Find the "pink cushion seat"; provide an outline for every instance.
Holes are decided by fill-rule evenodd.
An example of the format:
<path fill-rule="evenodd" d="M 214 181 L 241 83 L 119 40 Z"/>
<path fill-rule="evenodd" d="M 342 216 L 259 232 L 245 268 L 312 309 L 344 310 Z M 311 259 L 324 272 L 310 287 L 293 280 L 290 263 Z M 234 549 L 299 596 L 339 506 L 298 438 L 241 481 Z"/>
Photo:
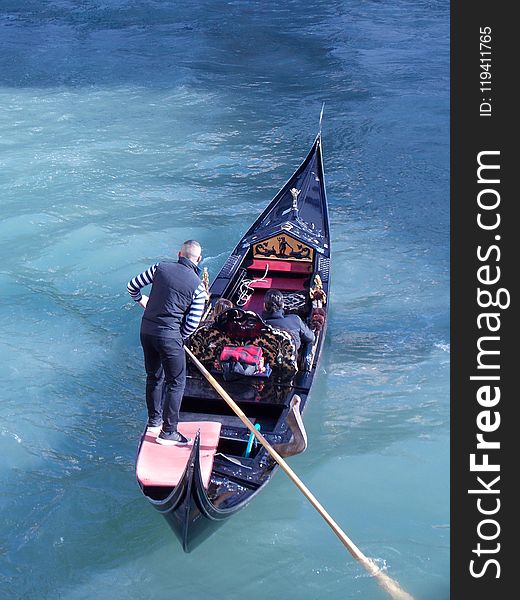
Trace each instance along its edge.
<path fill-rule="evenodd" d="M 221 427 L 221 423 L 217 422 L 197 421 L 193 422 L 179 422 L 178 429 L 181 433 L 192 440 L 187 446 L 172 446 L 162 445 L 156 442 L 158 432 L 147 432 L 142 444 L 137 461 L 136 472 L 138 481 L 144 486 L 162 486 L 173 487 L 177 485 L 183 474 L 189 458 L 197 431 L 200 429 L 200 460 L 202 479 L 206 490 L 209 483 L 215 454 L 218 445 Z"/>

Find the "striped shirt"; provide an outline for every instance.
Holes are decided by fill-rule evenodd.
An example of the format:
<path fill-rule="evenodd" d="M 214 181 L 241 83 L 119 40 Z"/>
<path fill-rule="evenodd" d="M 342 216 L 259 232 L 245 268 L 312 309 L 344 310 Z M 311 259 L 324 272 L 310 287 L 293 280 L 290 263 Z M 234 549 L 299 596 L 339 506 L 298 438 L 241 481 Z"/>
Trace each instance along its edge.
<path fill-rule="evenodd" d="M 191 304 L 183 322 L 181 330 L 181 335 L 184 339 L 190 336 L 198 327 L 204 311 L 206 301 L 208 297 L 204 283 L 201 282 L 193 294 Z M 144 287 L 153 283 L 154 276 L 159 263 L 155 263 L 146 270 L 129 281 L 127 285 L 127 291 L 135 302 L 140 302 L 142 298 L 141 289 Z"/>
<path fill-rule="evenodd" d="M 153 278 L 158 266 L 157 262 L 142 273 L 141 273 L 132 279 L 128 282 L 127 287 L 128 292 L 134 301 L 138 302 L 142 299 L 141 288 L 151 284 L 153 282 Z"/>
<path fill-rule="evenodd" d="M 189 337 L 198 327 L 204 311 L 206 301 L 208 297 L 204 283 L 201 282 L 197 289 L 195 291 L 192 298 L 192 302 L 188 313 L 181 329 L 181 334 L 183 338 Z"/>

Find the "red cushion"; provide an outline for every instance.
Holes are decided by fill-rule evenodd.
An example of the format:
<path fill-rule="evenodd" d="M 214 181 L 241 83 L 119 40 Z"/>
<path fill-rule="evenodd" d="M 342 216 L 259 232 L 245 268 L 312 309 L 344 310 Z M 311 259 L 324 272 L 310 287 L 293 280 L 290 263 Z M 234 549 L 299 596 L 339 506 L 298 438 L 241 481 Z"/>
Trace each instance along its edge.
<path fill-rule="evenodd" d="M 163 486 L 172 487 L 177 485 L 185 470 L 193 445 L 196 433 L 200 428 L 200 459 L 202 479 L 206 490 L 209 483 L 215 455 L 219 440 L 221 426 L 221 422 L 211 422 L 198 421 L 194 422 L 179 422 L 178 429 L 181 433 L 192 440 L 187 446 L 172 446 L 162 445 L 156 442 L 157 432 L 147 432 L 140 449 L 136 467 L 137 480 L 144 486 Z"/>
<path fill-rule="evenodd" d="M 268 272 L 282 272 L 305 273 L 312 273 L 312 262 L 294 261 L 272 260 L 258 259 L 254 259 L 247 269 L 250 270 L 258 270 L 265 271 L 267 264 L 269 267 Z"/>
<path fill-rule="evenodd" d="M 265 290 L 255 290 L 254 294 L 250 297 L 246 303 L 242 308 L 247 309 L 245 310 L 253 311 L 261 315 L 263 310 L 264 304 L 264 300 Z"/>
<path fill-rule="evenodd" d="M 250 287 L 258 289 L 269 289 L 274 288 L 283 291 L 299 291 L 304 289 L 304 283 L 305 279 L 301 278 L 277 277 L 266 277 L 265 279 L 258 281 L 253 281 L 250 285 Z"/>

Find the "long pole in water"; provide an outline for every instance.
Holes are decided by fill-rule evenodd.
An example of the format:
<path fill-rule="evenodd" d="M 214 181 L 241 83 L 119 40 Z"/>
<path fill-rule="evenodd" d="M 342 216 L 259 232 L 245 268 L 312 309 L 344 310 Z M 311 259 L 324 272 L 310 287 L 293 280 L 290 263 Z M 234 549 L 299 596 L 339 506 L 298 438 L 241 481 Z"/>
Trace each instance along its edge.
<path fill-rule="evenodd" d="M 332 518 L 317 499 L 280 455 L 276 451 L 259 431 L 253 425 L 246 415 L 218 382 L 207 370 L 189 349 L 185 345 L 185 351 L 202 374 L 259 442 L 268 452 L 300 490 L 326 522 L 354 558 L 360 562 L 370 575 L 375 577 L 382 588 L 395 600 L 413 600 L 413 597 L 402 589 L 397 582 L 385 573 L 370 559 L 360 550 Z"/>

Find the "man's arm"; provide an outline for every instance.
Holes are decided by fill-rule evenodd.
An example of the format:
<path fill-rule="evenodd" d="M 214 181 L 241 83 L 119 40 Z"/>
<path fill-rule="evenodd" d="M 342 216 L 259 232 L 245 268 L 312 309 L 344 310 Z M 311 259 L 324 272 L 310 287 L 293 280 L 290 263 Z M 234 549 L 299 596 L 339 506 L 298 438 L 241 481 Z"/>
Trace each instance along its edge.
<path fill-rule="evenodd" d="M 306 325 L 304 321 L 300 319 L 300 337 L 302 342 L 305 343 L 313 343 L 315 338 L 314 335 L 313 331 Z"/>
<path fill-rule="evenodd" d="M 143 272 L 138 275 L 129 281 L 127 285 L 127 290 L 134 301 L 138 303 L 145 309 L 149 297 L 142 295 L 140 290 L 147 285 L 151 284 L 155 273 L 157 269 L 158 263 L 156 263 Z"/>
<path fill-rule="evenodd" d="M 207 293 L 204 285 L 202 282 L 195 291 L 193 295 L 191 304 L 183 325 L 181 329 L 181 335 L 183 339 L 188 338 L 197 328 L 202 317 L 207 297 Z"/>

